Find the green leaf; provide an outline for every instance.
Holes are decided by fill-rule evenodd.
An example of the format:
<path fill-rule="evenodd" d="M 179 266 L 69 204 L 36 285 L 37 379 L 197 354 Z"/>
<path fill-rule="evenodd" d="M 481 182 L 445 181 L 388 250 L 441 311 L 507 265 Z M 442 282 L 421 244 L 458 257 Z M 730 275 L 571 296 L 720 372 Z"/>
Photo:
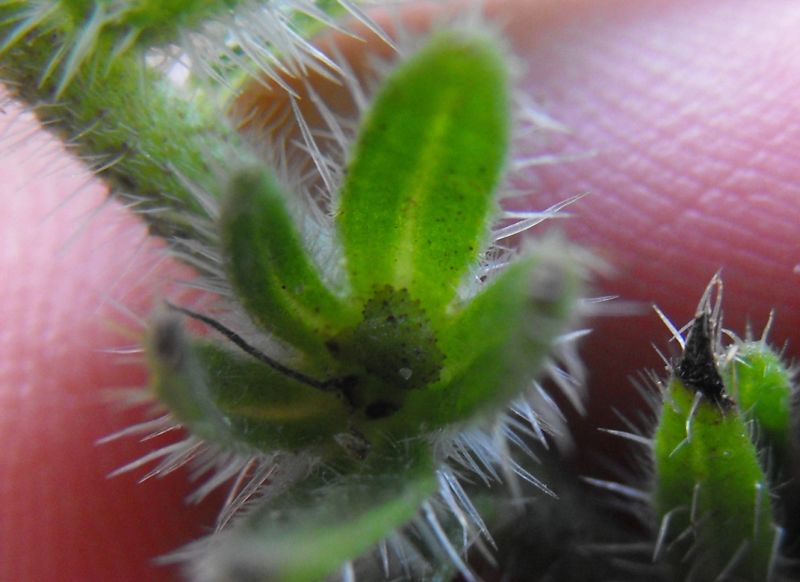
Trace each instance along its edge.
<path fill-rule="evenodd" d="M 238 441 L 266 451 L 279 450 L 293 452 L 304 450 L 320 454 L 330 449 L 339 451 L 333 436 L 348 429 L 348 411 L 346 405 L 335 395 L 310 386 L 277 371 L 249 356 L 236 354 L 207 340 L 187 340 L 178 319 L 165 317 L 152 327 L 148 343 L 152 386 L 162 402 L 169 407 L 174 416 L 189 427 L 195 434 L 223 446 L 235 446 Z"/>
<path fill-rule="evenodd" d="M 494 195 L 507 147 L 507 105 L 505 64 L 494 45 L 486 39 L 447 34 L 434 39 L 426 48 L 401 66 L 387 79 L 362 128 L 343 187 L 337 220 L 353 290 L 363 301 L 369 299 L 375 286 L 408 289 L 434 318 L 452 298 L 469 264 L 475 259 L 487 233 Z"/>
<path fill-rule="evenodd" d="M 228 272 L 237 293 L 251 316 L 264 328 L 310 355 L 325 360 L 328 353 L 321 336 L 331 334 L 354 320 L 357 315 L 326 286 L 304 247 L 278 186 L 266 171 L 255 169 L 238 171 L 230 182 L 221 219 L 221 235 Z"/>
<path fill-rule="evenodd" d="M 572 317 L 581 288 L 582 270 L 579 263 L 564 250 L 563 242 L 543 245 L 512 264 L 495 281 L 451 317 L 440 338 L 440 347 L 446 356 L 441 382 L 424 391 L 410 395 L 404 415 L 409 420 L 437 425 L 464 420 L 478 413 L 488 414 L 497 410 L 522 393 L 539 372 L 542 362 L 551 351 L 555 338 L 565 331 Z"/>
<path fill-rule="evenodd" d="M 700 313 L 690 330 L 683 356 L 664 393 L 664 403 L 655 436 L 655 480 L 654 503 L 664 534 L 659 550 L 673 566 L 676 579 L 685 579 L 688 575 L 697 580 L 715 580 L 725 572 L 724 580 L 734 578 L 756 582 L 766 580 L 771 569 L 776 531 L 773 521 L 769 486 L 748 433 L 747 427 L 733 401 L 728 398 L 717 370 L 707 313 Z"/>
<path fill-rule="evenodd" d="M 420 442 L 391 463 L 363 467 L 361 472 L 337 476 L 330 471 L 295 486 L 268 505 L 249 515 L 219 541 L 197 566 L 199 580 L 247 579 L 280 582 L 304 582 L 321 581 L 338 570 L 346 561 L 355 559 L 372 548 L 382 539 L 414 518 L 422 505 L 437 489 L 433 461 Z"/>

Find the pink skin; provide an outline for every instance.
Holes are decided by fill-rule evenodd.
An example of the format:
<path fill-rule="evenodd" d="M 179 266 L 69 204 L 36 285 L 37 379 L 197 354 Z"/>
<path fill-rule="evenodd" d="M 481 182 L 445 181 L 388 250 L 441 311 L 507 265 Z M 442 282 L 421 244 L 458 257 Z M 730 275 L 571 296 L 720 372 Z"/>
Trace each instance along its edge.
<path fill-rule="evenodd" d="M 800 26 L 800 4 L 778 0 L 594 1 L 495 2 L 492 13 L 513 14 L 507 27 L 526 66 L 524 85 L 548 113 L 572 130 L 551 142 L 550 151 L 569 153 L 595 151 L 594 157 L 533 169 L 529 182 L 538 185 L 530 205 L 539 209 L 577 192 L 591 193 L 570 210 L 575 217 L 559 224 L 615 267 L 615 275 L 597 282 L 597 294 L 617 294 L 628 300 L 658 304 L 675 322 L 685 323 L 713 272 L 724 268 L 726 325 L 741 332 L 748 318 L 759 333 L 771 307 L 778 311 L 771 338 L 781 345 L 800 327 L 797 286 L 800 257 L 800 55 L 795 35 Z M 107 480 L 106 474 L 154 447 L 128 440 L 96 447 L 93 441 L 142 417 L 138 412 L 121 412 L 105 402 L 104 387 L 142 385 L 146 372 L 97 350 L 134 342 L 114 321 L 129 330 L 137 327 L 120 312 L 148 313 L 153 297 L 164 293 L 182 268 L 163 258 L 139 221 L 113 203 L 96 212 L 104 197 L 103 187 L 94 181 L 70 197 L 85 181 L 87 173 L 40 134 L 14 145 L 33 125 L 9 109 L 0 118 L 0 215 L 6 219 L 0 238 L 0 442 L 9 445 L 0 457 L 0 580 L 173 580 L 176 571 L 152 565 L 150 560 L 200 535 L 212 522 L 218 499 L 193 508 L 181 501 L 192 490 L 183 473 L 137 485 L 145 470 Z M 643 367 L 662 367 L 650 344 L 664 346 L 668 332 L 646 307 L 639 316 L 597 318 L 583 352 L 589 369 L 592 413 L 585 427 L 617 425 L 608 411 L 611 405 L 629 409 L 636 396 L 627 377 Z M 798 355 L 796 335 L 787 352 Z"/>

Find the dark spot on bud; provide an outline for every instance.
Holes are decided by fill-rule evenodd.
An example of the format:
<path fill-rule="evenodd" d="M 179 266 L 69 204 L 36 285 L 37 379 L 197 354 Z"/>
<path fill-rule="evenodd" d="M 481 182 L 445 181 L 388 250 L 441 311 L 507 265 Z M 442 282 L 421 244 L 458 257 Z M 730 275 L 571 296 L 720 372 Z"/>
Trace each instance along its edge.
<path fill-rule="evenodd" d="M 360 400 L 357 394 L 357 388 L 360 382 L 360 378 L 356 375 L 351 375 L 338 379 L 335 383 L 335 387 L 351 410 L 354 410 L 360 407 Z"/>
<path fill-rule="evenodd" d="M 437 381 L 445 359 L 437 344 L 437 338 L 427 314 L 419 301 L 412 298 L 406 289 L 396 290 L 390 286 L 375 287 L 373 298 L 366 302 L 362 311 L 363 319 L 355 327 L 347 329 L 326 343 L 327 349 L 339 360 L 358 365 L 368 374 L 383 381 L 392 389 L 407 390 L 419 388 Z M 411 374 L 404 375 L 397 372 L 402 369 L 412 370 Z M 332 343 L 338 346 L 336 352 L 332 348 Z"/>
<path fill-rule="evenodd" d="M 186 341 L 180 321 L 174 317 L 165 317 L 155 322 L 153 333 L 153 346 L 157 357 L 161 363 L 175 371 L 179 370 L 183 366 L 186 353 L 185 347 Z"/>
<path fill-rule="evenodd" d="M 685 385 L 697 391 L 710 400 L 718 404 L 726 404 L 730 402 L 726 395 L 723 381 L 717 368 L 713 340 L 710 328 L 709 313 L 703 312 L 696 317 L 690 328 L 683 353 L 675 368 L 675 374 Z"/>
<path fill-rule="evenodd" d="M 377 401 L 368 405 L 365 410 L 365 415 L 370 419 L 374 420 L 391 416 L 399 410 L 399 406 L 393 403 L 385 401 Z"/>

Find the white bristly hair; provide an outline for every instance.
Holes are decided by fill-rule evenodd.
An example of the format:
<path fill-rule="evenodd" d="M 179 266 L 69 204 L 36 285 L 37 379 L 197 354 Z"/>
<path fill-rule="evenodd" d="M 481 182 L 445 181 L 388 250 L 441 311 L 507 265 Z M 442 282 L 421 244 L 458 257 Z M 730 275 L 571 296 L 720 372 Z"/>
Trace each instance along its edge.
<path fill-rule="evenodd" d="M 306 246 L 327 282 L 336 290 L 344 284 L 337 273 L 340 251 L 335 244 L 332 215 L 360 118 L 378 84 L 377 79 L 391 69 L 398 56 L 412 52 L 420 43 L 418 36 L 406 31 L 398 19 L 391 37 L 353 1 L 338 0 L 339 5 L 364 29 L 390 46 L 395 57 L 374 63 L 374 77 L 357 76 L 334 44 L 324 51 L 293 28 L 294 16 L 301 13 L 348 36 L 355 36 L 353 29 L 334 20 L 309 0 L 277 0 L 270 2 L 250 2 L 196 31 L 183 33 L 180 49 L 152 55 L 152 64 L 170 71 L 170 77 L 176 85 L 187 85 L 187 72 L 232 88 L 235 74 L 244 73 L 287 101 L 287 110 L 265 112 L 277 124 L 275 132 L 263 131 L 257 147 L 292 198 L 288 202 Z M 439 464 L 436 476 L 440 492 L 424 504 L 417 518 L 404 529 L 393 533 L 376 547 L 376 559 L 385 575 L 416 575 L 432 558 L 446 561 L 467 580 L 476 579 L 465 559 L 466 550 L 474 546 L 488 555 L 495 542 L 463 485 L 472 474 L 485 483 L 506 481 L 515 495 L 520 496 L 520 481 L 528 482 L 544 494 L 553 495 L 547 485 L 529 472 L 517 457 L 535 459 L 534 447 L 570 446 L 565 417 L 544 384 L 555 385 L 575 409 L 583 411 L 584 375 L 575 342 L 588 331 L 575 329 L 559 338 L 545 363 L 543 376 L 503 412 L 466 426 L 458 426 L 429 436 Z M 309 473 L 315 459 L 253 450 L 222 450 L 191 435 L 154 451 L 114 472 L 119 474 L 156 463 L 141 479 L 161 476 L 189 464 L 193 481 L 204 479 L 190 499 L 197 502 L 219 486 L 231 485 L 213 535 L 221 535 L 256 502 L 262 503 Z M 192 182 L 191 175 L 180 178 L 201 204 L 206 216 L 192 218 L 194 230 L 206 240 L 171 240 L 171 254 L 205 274 L 188 285 L 220 296 L 213 308 L 214 317 L 258 349 L 279 359 L 286 354 L 284 349 L 256 328 L 240 306 L 225 275 L 215 223 L 220 211 L 217 199 Z M 567 216 L 565 211 L 583 197 L 581 193 L 541 210 L 500 210 L 488 246 L 457 292 L 460 299 L 468 299 L 480 291 L 517 253 L 517 245 L 508 242 L 542 222 Z M 537 137 L 565 129 L 524 95 L 513 95 L 512 158 L 497 197 L 500 206 L 531 193 L 519 171 L 532 166 L 566 161 L 545 152 L 534 155 L 520 147 Z M 356 112 L 335 111 L 307 82 L 302 85 L 304 107 L 312 103 L 323 126 L 311 127 L 303 115 L 297 85 L 286 80 L 305 78 L 310 72 L 346 87 Z M 103 439 L 136 436 L 144 440 L 174 429 L 179 425 L 159 406 L 157 416 Z M 503 41 L 482 17 L 479 4 L 436 26 L 478 29 Z M 168 560 L 182 560 L 198 555 L 209 541 L 203 540 L 169 556 Z M 341 580 L 355 580 L 359 563 L 346 563 L 340 573 Z M 246 126 L 265 111 L 244 111 L 238 123 Z M 598 312 L 597 301 L 585 300 L 578 311 Z M 289 119 L 294 133 L 277 130 Z M 563 250 L 564 241 L 552 242 Z"/>

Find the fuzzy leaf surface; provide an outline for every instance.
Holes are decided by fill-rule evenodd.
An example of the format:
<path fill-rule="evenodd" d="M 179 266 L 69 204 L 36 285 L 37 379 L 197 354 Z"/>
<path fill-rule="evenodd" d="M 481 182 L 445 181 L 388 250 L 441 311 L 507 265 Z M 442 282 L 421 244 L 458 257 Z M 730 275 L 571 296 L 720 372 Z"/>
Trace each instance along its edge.
<path fill-rule="evenodd" d="M 237 443 L 243 443 L 264 451 L 280 450 L 292 452 L 303 450 L 322 452 L 323 448 L 335 446 L 332 435 L 347 427 L 347 411 L 341 400 L 331 394 L 306 385 L 284 375 L 245 355 L 239 355 L 207 340 L 187 340 L 177 320 L 168 320 L 154 326 L 148 346 L 152 385 L 160 400 L 169 407 L 172 413 L 195 433 L 221 446 L 233 446 Z"/>
<path fill-rule="evenodd" d="M 669 384 L 655 437 L 656 485 L 654 500 L 656 512 L 662 518 L 672 511 L 667 544 L 673 541 L 687 528 L 693 528 L 689 540 L 670 547 L 668 556 L 682 580 L 691 570 L 702 579 L 715 579 L 726 567 L 743 544 L 749 545 L 731 573 L 738 579 L 757 581 L 767 580 L 775 534 L 769 488 L 744 421 L 733 404 L 725 407 L 702 396 L 693 412 L 696 392 L 675 377 Z M 684 554 L 691 549 L 693 560 L 684 559 Z"/>
<path fill-rule="evenodd" d="M 441 381 L 423 392 L 411 394 L 406 418 L 438 425 L 465 420 L 476 414 L 494 412 L 523 392 L 537 375 L 557 336 L 565 330 L 572 317 L 581 286 L 581 268 L 572 263 L 568 254 L 552 255 L 549 249 L 540 249 L 520 258 L 465 306 L 452 315 L 440 338 L 440 345 L 446 359 Z"/>
<path fill-rule="evenodd" d="M 126 1 L 113 3 L 101 0 L 62 0 L 57 3 L 64 12 L 73 18 L 77 26 L 85 28 L 93 25 L 105 34 L 113 36 L 118 44 L 130 44 L 134 40 L 125 38 L 132 34 L 144 46 L 175 40 L 180 30 L 196 27 L 204 21 L 234 8 L 242 0 L 146 0 Z"/>
<path fill-rule="evenodd" d="M 731 363 L 730 380 L 732 392 L 745 416 L 754 419 L 759 425 L 762 444 L 768 446 L 781 457 L 785 456 L 790 443 L 792 382 L 792 372 L 782 361 L 780 355 L 764 343 L 765 342 L 745 342 L 738 346 L 735 360 Z"/>
<path fill-rule="evenodd" d="M 12 95 L 31 107 L 43 124 L 76 147 L 76 152 L 99 165 L 98 175 L 108 181 L 114 194 L 133 206 L 149 223 L 154 233 L 167 237 L 176 235 L 205 243 L 205 237 L 196 227 L 197 217 L 208 218 L 194 191 L 198 190 L 213 198 L 222 195 L 222 185 L 214 168 L 224 167 L 227 156 L 234 149 L 242 160 L 252 158 L 227 123 L 222 122 L 203 99 L 187 100 L 134 52 L 113 56 L 113 39 L 98 39 L 91 54 L 75 66 L 69 82 L 61 86 L 53 68 L 57 62 L 53 57 L 69 51 L 74 38 L 48 20 L 13 42 L 0 56 L 3 74 Z M 2 21 L 3 17 L 13 18 L 0 7 L 0 33 L 7 39 L 13 34 L 16 21 Z M 188 261 L 202 270 L 204 264 Z"/>
<path fill-rule="evenodd" d="M 199 564 L 200 580 L 230 579 L 233 573 L 276 582 L 316 582 L 335 572 L 344 562 L 357 558 L 389 534 L 414 518 L 423 502 L 435 492 L 437 487 L 432 458 L 421 448 L 401 454 L 396 463 L 385 463 L 363 467 L 358 473 L 336 476 L 328 471 L 297 486 L 247 517 L 235 527 Z"/>
<path fill-rule="evenodd" d="M 245 307 L 261 326 L 310 355 L 325 358 L 327 351 L 323 344 L 322 335 L 327 335 L 351 322 L 354 316 L 343 301 L 336 297 L 323 282 L 318 271 L 303 246 L 296 228 L 286 208 L 284 199 L 276 183 L 266 172 L 255 169 L 238 172 L 231 181 L 221 220 L 221 234 L 228 272 L 236 290 Z"/>
<path fill-rule="evenodd" d="M 449 34 L 441 36 L 399 68 L 387 79 L 362 128 L 343 188 L 337 218 L 351 283 L 356 294 L 366 300 L 375 286 L 390 285 L 397 289 L 407 288 L 432 315 L 439 312 L 451 299 L 470 262 L 474 261 L 487 233 L 495 189 L 507 148 L 507 123 L 506 67 L 494 46 L 486 40 Z"/>

